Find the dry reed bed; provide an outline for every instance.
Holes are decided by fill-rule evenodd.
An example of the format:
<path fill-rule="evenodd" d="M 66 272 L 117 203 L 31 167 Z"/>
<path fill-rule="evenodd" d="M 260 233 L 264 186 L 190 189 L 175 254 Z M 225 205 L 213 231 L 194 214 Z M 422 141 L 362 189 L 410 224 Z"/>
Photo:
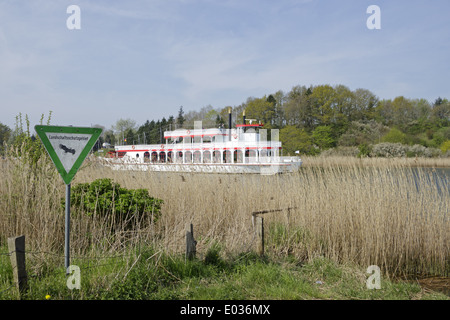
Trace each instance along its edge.
<path fill-rule="evenodd" d="M 195 227 L 195 234 L 199 241 L 199 252 L 213 242 L 219 242 L 228 252 L 239 252 L 254 246 L 254 235 L 251 223 L 252 211 L 293 207 L 297 209 L 265 215 L 267 223 L 282 224 L 287 232 L 282 240 L 267 245 L 276 252 L 290 252 L 302 260 L 319 255 L 325 255 L 338 261 L 348 261 L 367 266 L 375 264 L 392 272 L 426 272 L 448 273 L 450 233 L 448 215 L 449 208 L 448 185 L 441 185 L 439 190 L 436 184 L 427 182 L 434 179 L 431 170 L 415 169 L 416 180 L 421 187 L 418 193 L 411 168 L 404 167 L 403 163 L 384 162 L 382 166 L 339 165 L 307 166 L 295 174 L 271 176 L 157 173 L 141 172 L 104 171 L 91 172 L 84 179 L 108 176 L 129 188 L 146 188 L 153 195 L 164 199 L 163 216 L 158 226 L 165 248 L 181 252 L 184 248 L 184 231 L 187 223 L 192 222 Z"/>
<path fill-rule="evenodd" d="M 397 157 L 387 158 L 378 157 L 372 158 L 365 157 L 361 158 L 345 156 L 302 156 L 303 164 L 304 167 L 308 167 L 312 166 L 315 167 L 351 167 L 355 166 L 387 168 L 388 167 L 408 167 L 431 168 L 450 168 L 450 157 L 435 158 L 413 157 L 405 157 L 401 158 Z"/>
<path fill-rule="evenodd" d="M 359 264 L 364 267 L 375 264 L 386 272 L 398 274 L 414 273 L 448 275 L 450 251 L 449 193 L 448 185 L 441 185 L 440 190 L 433 181 L 434 177 L 430 170 L 414 169 L 421 190 L 416 189 L 411 168 L 390 160 L 382 163 L 361 165 L 359 160 L 346 161 L 344 166 L 335 162 L 316 159 L 315 165 L 306 164 L 298 173 L 272 176 L 168 173 L 121 171 L 114 171 L 88 161 L 74 179 L 73 184 L 108 177 L 128 188 L 146 188 L 151 195 L 164 200 L 161 217 L 156 224 L 140 220 L 140 226 L 133 231 L 117 230 L 113 237 L 109 234 L 108 221 L 89 218 L 73 211 L 71 241 L 73 253 L 86 254 L 86 250 L 98 250 L 114 252 L 125 246 L 144 242 L 158 246 L 169 252 L 183 252 L 185 245 L 185 229 L 187 223 L 193 222 L 198 253 L 202 255 L 213 243 L 218 243 L 225 253 L 240 253 L 254 248 L 254 234 L 251 222 L 251 213 L 258 210 L 295 208 L 265 215 L 266 233 L 274 226 L 282 227 L 282 237 L 267 236 L 267 254 L 291 254 L 301 261 L 318 256 L 326 256 L 339 262 Z M 49 163 L 43 162 L 38 179 L 30 177 L 26 167 L 22 168 L 8 160 L 2 167 L 4 178 L 0 183 L 0 220 L 1 242 L 10 235 L 26 234 L 33 250 L 62 252 L 64 244 L 64 214 L 59 202 L 64 196 L 64 185 Z"/>

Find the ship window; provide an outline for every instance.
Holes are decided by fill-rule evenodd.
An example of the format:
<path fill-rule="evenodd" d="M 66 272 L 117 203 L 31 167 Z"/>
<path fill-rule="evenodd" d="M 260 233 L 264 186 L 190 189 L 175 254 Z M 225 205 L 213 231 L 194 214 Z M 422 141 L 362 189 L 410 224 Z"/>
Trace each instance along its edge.
<path fill-rule="evenodd" d="M 176 163 L 182 163 L 183 161 L 183 155 L 182 151 L 178 151 L 176 154 Z"/>
<path fill-rule="evenodd" d="M 158 156 L 157 152 L 152 152 L 151 157 L 151 162 L 153 163 L 157 162 Z"/>
<path fill-rule="evenodd" d="M 243 154 L 241 150 L 235 150 L 234 153 L 234 162 L 237 163 L 243 163 Z"/>
<path fill-rule="evenodd" d="M 150 160 L 150 154 L 147 150 L 145 153 L 144 151 L 144 162 L 149 162 Z"/>
<path fill-rule="evenodd" d="M 203 156 L 203 162 L 206 163 L 211 163 L 211 155 L 210 151 L 204 151 Z"/>
<path fill-rule="evenodd" d="M 166 162 L 166 153 L 164 152 L 160 152 L 159 154 L 160 160 L 159 162 L 163 163 Z"/>
<path fill-rule="evenodd" d="M 257 161 L 256 156 L 257 158 L 257 151 L 255 150 L 246 150 L 245 153 L 246 163 L 253 163 Z"/>
<path fill-rule="evenodd" d="M 174 153 L 171 151 L 167 153 L 167 161 L 168 163 L 172 163 L 173 161 Z"/>
<path fill-rule="evenodd" d="M 203 139 L 203 143 L 211 143 L 212 141 L 212 137 L 210 136 L 204 136 Z"/>
<path fill-rule="evenodd" d="M 213 154 L 213 162 L 216 163 L 221 163 L 221 155 L 220 151 L 214 151 Z"/>
<path fill-rule="evenodd" d="M 225 150 L 223 153 L 223 163 L 231 163 L 231 151 L 229 150 Z"/>
<path fill-rule="evenodd" d="M 192 163 L 192 153 L 191 151 L 187 151 L 185 154 L 185 163 Z"/>
<path fill-rule="evenodd" d="M 199 151 L 195 151 L 194 154 L 194 163 L 201 163 L 201 152 Z"/>

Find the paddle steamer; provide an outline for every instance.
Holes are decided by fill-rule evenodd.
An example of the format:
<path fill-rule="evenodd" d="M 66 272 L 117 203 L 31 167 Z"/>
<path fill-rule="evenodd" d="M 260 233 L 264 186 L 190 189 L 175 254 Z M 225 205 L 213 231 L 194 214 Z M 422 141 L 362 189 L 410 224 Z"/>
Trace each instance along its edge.
<path fill-rule="evenodd" d="M 301 166 L 302 161 L 298 156 L 290 157 L 282 156 L 282 145 L 277 136 L 278 130 L 271 130 L 271 139 L 267 139 L 267 131 L 261 123 L 254 123 L 257 121 L 243 119 L 243 124 L 237 124 L 235 128 L 231 128 L 231 112 L 229 118 L 229 130 L 222 127 L 203 129 L 200 121 L 195 123 L 193 130 L 187 129 L 180 129 L 164 132 L 165 144 L 151 145 L 144 144 L 115 146 L 115 151 L 109 154 L 108 164 L 115 169 L 128 170 L 143 170 L 185 172 L 234 173 L 245 173 L 272 174 L 296 171 Z"/>

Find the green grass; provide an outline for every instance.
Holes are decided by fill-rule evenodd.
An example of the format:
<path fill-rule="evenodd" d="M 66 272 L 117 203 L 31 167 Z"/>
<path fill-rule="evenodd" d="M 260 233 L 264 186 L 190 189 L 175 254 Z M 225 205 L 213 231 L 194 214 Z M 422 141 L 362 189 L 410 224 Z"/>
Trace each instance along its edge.
<path fill-rule="evenodd" d="M 339 265 L 329 259 L 318 257 L 302 264 L 292 258 L 268 257 L 262 258 L 251 252 L 232 257 L 222 258 L 219 245 L 213 245 L 203 257 L 186 261 L 183 255 L 168 254 L 150 248 L 130 251 L 123 255 L 118 255 L 108 258 L 74 258 L 72 264 L 79 265 L 81 272 L 81 288 L 69 290 L 67 286 L 67 277 L 62 266 L 46 267 L 36 274 L 29 273 L 29 289 L 22 299 L 28 300 L 45 300 L 47 295 L 52 300 L 230 300 L 300 300 L 321 299 L 344 300 L 376 299 L 381 300 L 401 300 L 426 299 L 449 300 L 448 296 L 435 292 L 426 292 L 418 285 L 414 283 L 389 281 L 381 276 L 381 289 L 366 289 L 367 273 L 356 266 Z M 0 299 L 5 300 L 19 299 L 12 285 L 12 271 L 9 265 L 9 256 L 0 256 Z"/>

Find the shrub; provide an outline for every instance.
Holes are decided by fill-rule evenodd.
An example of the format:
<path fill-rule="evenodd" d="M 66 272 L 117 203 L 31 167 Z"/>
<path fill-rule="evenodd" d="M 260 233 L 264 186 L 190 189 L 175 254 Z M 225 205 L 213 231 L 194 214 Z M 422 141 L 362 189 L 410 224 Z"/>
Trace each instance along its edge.
<path fill-rule="evenodd" d="M 440 148 L 443 154 L 446 154 L 447 151 L 450 150 L 450 140 L 447 140 L 441 144 Z"/>
<path fill-rule="evenodd" d="M 360 157 L 358 158 L 370 156 L 370 154 L 372 151 L 372 147 L 369 145 L 365 143 L 363 143 L 358 146 L 358 148 L 359 152 L 357 156 Z"/>
<path fill-rule="evenodd" d="M 415 145 L 409 147 L 407 152 L 407 156 L 410 157 L 421 156 L 425 156 L 429 157 L 430 155 L 430 153 L 426 147 L 422 145 L 415 144 Z"/>
<path fill-rule="evenodd" d="M 71 188 L 71 203 L 73 206 L 84 210 L 86 214 L 90 216 L 94 214 L 106 215 L 110 214 L 122 216 L 125 220 L 130 213 L 139 216 L 147 215 L 152 215 L 155 221 L 160 215 L 161 207 L 163 200 L 150 197 L 146 189 L 129 189 L 123 188 L 117 183 L 105 178 L 96 180 L 91 183 L 82 183 Z"/>
<path fill-rule="evenodd" d="M 408 150 L 407 146 L 400 143 L 381 143 L 374 145 L 372 149 L 372 155 L 380 157 L 405 157 Z"/>
<path fill-rule="evenodd" d="M 406 141 L 406 134 L 395 128 L 392 128 L 382 139 L 383 142 L 394 143 L 403 143 L 403 145 Z"/>
<path fill-rule="evenodd" d="M 428 148 L 418 144 L 411 146 L 406 145 L 399 143 L 381 143 L 373 146 L 371 154 L 372 156 L 383 157 L 405 157 L 403 156 L 412 157 L 428 157 L 428 158 L 441 156 L 442 153 L 441 150 L 434 148 Z"/>

